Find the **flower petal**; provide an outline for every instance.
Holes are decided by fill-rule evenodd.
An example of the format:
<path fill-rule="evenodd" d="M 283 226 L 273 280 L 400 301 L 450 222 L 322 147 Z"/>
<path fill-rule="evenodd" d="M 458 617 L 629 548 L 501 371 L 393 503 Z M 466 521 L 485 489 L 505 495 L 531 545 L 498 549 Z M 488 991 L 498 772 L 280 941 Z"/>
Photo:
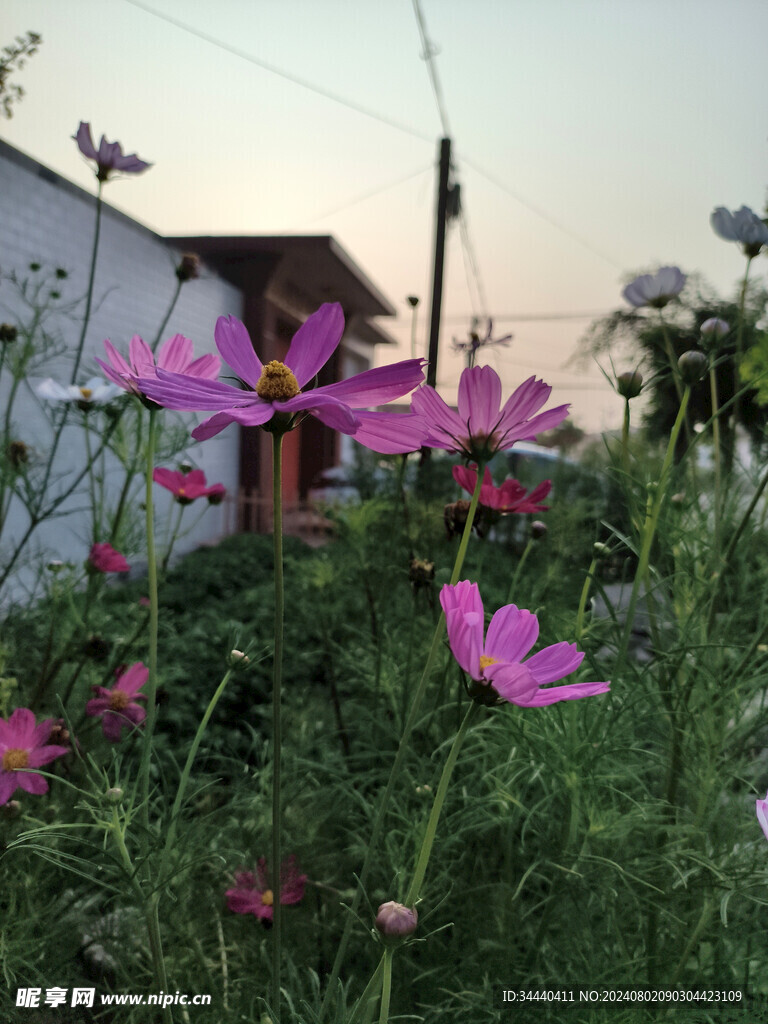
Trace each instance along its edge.
<path fill-rule="evenodd" d="M 384 454 L 403 454 L 420 449 L 425 441 L 426 429 L 423 418 L 414 414 L 401 414 L 382 412 L 355 410 L 355 417 L 360 423 L 353 436 L 355 441 L 374 451 Z"/>
<path fill-rule="evenodd" d="M 285 365 L 292 370 L 300 388 L 310 381 L 326 363 L 337 347 L 343 334 L 345 323 L 341 305 L 337 303 L 325 303 L 305 321 L 293 337 L 284 361 Z"/>
<path fill-rule="evenodd" d="M 348 434 L 354 434 L 359 425 L 356 416 L 346 403 L 325 394 L 325 388 L 319 388 L 301 393 L 284 402 L 277 402 L 271 403 L 275 412 L 293 412 L 305 410 L 309 412 L 332 429 Z"/>
<path fill-rule="evenodd" d="M 223 359 L 247 385 L 254 389 L 262 373 L 262 364 L 255 351 L 249 334 L 243 323 L 233 316 L 219 318 L 216 323 L 214 334 L 216 345 Z"/>
<path fill-rule="evenodd" d="M 459 439 L 467 433 L 466 426 L 456 412 L 451 409 L 431 386 L 425 385 L 415 391 L 411 401 L 411 410 L 423 418 L 428 433 L 424 443 L 430 446 L 457 452 L 462 450 L 462 445 Z"/>
<path fill-rule="evenodd" d="M 158 350 L 157 365 L 172 372 L 186 373 L 194 354 L 192 341 L 181 334 L 177 333 L 162 344 Z"/>
<path fill-rule="evenodd" d="M 529 700 L 521 702 L 522 706 L 537 707 L 547 706 L 563 700 L 573 700 L 609 692 L 610 688 L 610 682 L 588 682 L 541 689 Z"/>
<path fill-rule="evenodd" d="M 265 404 L 253 391 L 245 391 L 221 382 L 175 373 L 158 368 L 156 377 L 142 377 L 138 381 L 139 388 L 147 397 L 166 408 L 184 411 L 213 411 Z"/>
<path fill-rule="evenodd" d="M 450 647 L 459 665 L 471 676 L 476 679 L 481 678 L 480 659 L 483 652 L 484 614 L 482 601 L 477 584 L 466 581 L 461 581 L 454 586 L 447 584 L 440 591 L 440 602 L 446 616 L 446 625 Z"/>
<path fill-rule="evenodd" d="M 537 617 L 529 611 L 519 609 L 514 603 L 498 609 L 491 619 L 485 642 L 485 652 L 500 662 L 511 663 L 519 663 L 529 652 L 538 638 L 539 628 Z M 529 661 L 525 666 L 531 671 Z"/>
<path fill-rule="evenodd" d="M 466 368 L 461 375 L 458 392 L 458 414 L 461 421 L 469 426 L 469 434 L 476 437 L 480 435 L 490 436 L 498 421 L 501 402 L 501 381 L 495 370 L 489 366 Z"/>
<path fill-rule="evenodd" d="M 561 642 L 545 648 L 534 655 L 525 662 L 526 666 L 537 681 L 541 685 L 558 680 L 569 674 L 579 667 L 584 657 L 583 653 L 578 651 L 575 644 L 565 642 Z"/>
<path fill-rule="evenodd" d="M 410 359 L 386 366 L 365 371 L 337 383 L 322 386 L 323 392 L 343 401 L 352 408 L 367 408 L 396 400 L 409 392 L 422 383 L 424 378 L 423 368 L 426 360 L 418 359 Z"/>

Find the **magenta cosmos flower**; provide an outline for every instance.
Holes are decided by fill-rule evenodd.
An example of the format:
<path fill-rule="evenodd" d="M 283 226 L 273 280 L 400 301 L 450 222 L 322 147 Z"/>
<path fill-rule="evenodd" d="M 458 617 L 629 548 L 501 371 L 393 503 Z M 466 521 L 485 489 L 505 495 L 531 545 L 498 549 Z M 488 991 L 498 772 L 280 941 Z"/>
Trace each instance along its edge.
<path fill-rule="evenodd" d="M 662 308 L 668 304 L 671 299 L 679 295 L 685 285 L 687 278 L 679 268 L 672 266 L 663 267 L 654 275 L 647 274 L 639 276 L 623 289 L 622 295 L 632 306 L 637 307 L 649 306 L 655 308 Z"/>
<path fill-rule="evenodd" d="M 501 407 L 501 380 L 490 366 L 466 368 L 461 375 L 458 392 L 458 411 L 452 410 L 431 386 L 424 385 L 414 393 L 411 405 L 412 411 L 423 418 L 426 432 L 425 445 L 458 453 L 470 459 L 487 462 L 495 452 L 511 447 L 517 440 L 534 440 L 537 433 L 556 426 L 567 416 L 569 405 L 562 405 L 543 413 L 538 413 L 551 394 L 551 388 L 542 381 L 532 377 L 519 386 L 505 404 Z"/>
<path fill-rule="evenodd" d="M 267 868 L 266 859 L 262 857 L 258 861 L 256 872 L 240 871 L 235 873 L 235 887 L 226 891 L 228 910 L 240 914 L 252 914 L 265 921 L 272 921 L 273 915 L 274 896 Z M 285 905 L 296 904 L 303 898 L 307 876 L 299 873 L 295 856 L 292 855 L 282 862 L 280 876 L 280 904 Z"/>
<path fill-rule="evenodd" d="M 191 470 L 187 473 L 160 468 L 156 468 L 153 472 L 153 481 L 172 492 L 176 500 L 181 504 L 189 504 L 199 497 L 207 497 L 212 503 L 217 504 L 222 500 L 226 492 L 224 485 L 220 483 L 207 487 L 204 471 L 197 469 Z"/>
<path fill-rule="evenodd" d="M 134 335 L 129 344 L 129 363 L 122 357 L 108 339 L 103 342 L 110 363 L 95 359 L 108 379 L 123 389 L 138 395 L 143 393 L 137 383 L 139 378 L 154 378 L 158 368 L 202 379 L 216 380 L 222 364 L 218 356 L 208 353 L 194 360 L 193 342 L 179 333 L 164 342 L 158 351 L 157 364 L 151 348 L 140 336 Z"/>
<path fill-rule="evenodd" d="M 147 681 L 150 670 L 140 661 L 134 664 L 118 676 L 117 681 L 111 690 L 100 686 L 91 687 L 97 695 L 86 703 L 86 715 L 94 717 L 102 716 L 103 735 L 112 742 L 117 742 L 121 739 L 123 726 L 129 726 L 131 730 L 141 724 L 146 716 L 145 710 L 137 701 L 146 700 L 146 696 L 138 692 Z"/>
<path fill-rule="evenodd" d="M 148 168 L 150 164 L 138 158 L 135 154 L 127 155 L 123 154 L 121 145 L 117 142 L 109 143 L 103 134 L 97 151 L 92 140 L 90 124 L 82 121 L 74 138 L 81 153 L 87 158 L 96 162 L 97 166 L 96 176 L 100 182 L 108 179 L 111 172 L 115 171 L 125 173 L 140 173 Z"/>
<path fill-rule="evenodd" d="M 446 585 L 441 589 L 440 600 L 446 616 L 447 633 L 452 653 L 461 667 L 476 682 L 470 691 L 472 697 L 486 703 L 495 703 L 497 698 L 522 706 L 537 707 L 608 692 L 609 682 L 592 682 L 545 688 L 548 684 L 564 677 L 578 668 L 584 657 L 573 644 L 562 642 L 545 648 L 522 662 L 537 640 L 539 631 L 538 620 L 534 614 L 510 604 L 500 608 L 493 616 L 484 640 L 484 609 L 477 584 L 463 580 L 454 586 Z"/>
<path fill-rule="evenodd" d="M 155 379 L 139 379 L 139 387 L 150 399 L 172 410 L 209 411 L 216 413 L 193 430 L 192 436 L 200 441 L 210 438 L 233 422 L 248 426 L 267 426 L 279 415 L 287 430 L 294 424 L 294 414 L 310 413 L 331 428 L 352 436 L 363 445 L 383 453 L 402 453 L 420 448 L 423 438 L 423 426 L 418 416 L 365 411 L 369 407 L 387 403 L 405 395 L 423 381 L 422 359 L 413 359 L 371 370 L 330 385 L 311 387 L 313 380 L 340 343 L 344 328 L 344 317 L 340 304 L 323 304 L 295 333 L 284 361 L 273 360 L 264 364 L 258 359 L 245 326 L 234 317 L 220 317 L 215 328 L 215 342 L 224 361 L 236 371 L 242 386 L 198 379 L 159 368 Z"/>
<path fill-rule="evenodd" d="M 127 572 L 131 569 L 123 555 L 118 552 L 108 543 L 94 543 L 90 550 L 88 561 L 90 567 L 102 573 Z"/>
<path fill-rule="evenodd" d="M 479 504 L 492 509 L 503 515 L 514 513 L 530 513 L 548 510 L 548 507 L 539 503 L 550 493 L 552 485 L 550 480 L 543 481 L 529 492 L 514 478 L 509 478 L 500 486 L 494 485 L 489 468 L 486 466 L 480 491 Z M 475 490 L 477 479 L 477 466 L 456 466 L 452 468 L 455 482 L 471 495 Z"/>
<path fill-rule="evenodd" d="M 20 788 L 31 794 L 39 795 L 47 792 L 49 787 L 46 779 L 39 775 L 25 770 L 39 768 L 69 752 L 67 747 L 46 743 L 57 720 L 49 718 L 36 726 L 33 711 L 25 708 L 17 708 L 7 721 L 0 718 L 0 805 L 6 804 L 16 789 Z"/>

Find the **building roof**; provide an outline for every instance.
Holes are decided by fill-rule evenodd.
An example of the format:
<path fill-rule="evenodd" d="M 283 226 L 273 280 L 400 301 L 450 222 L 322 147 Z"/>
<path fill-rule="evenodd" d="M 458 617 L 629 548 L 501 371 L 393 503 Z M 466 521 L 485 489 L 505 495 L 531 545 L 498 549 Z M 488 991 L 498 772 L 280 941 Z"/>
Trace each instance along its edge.
<path fill-rule="evenodd" d="M 367 320 L 371 317 L 396 315 L 396 310 L 337 241 L 330 235 L 283 235 L 279 236 L 179 236 L 166 238 L 170 244 L 196 252 L 223 277 L 240 288 L 253 268 L 272 266 L 269 276 L 269 288 L 281 294 L 294 296 L 299 304 L 311 310 L 323 302 L 340 301 L 348 316 Z M 367 328 L 376 336 L 369 339 L 374 343 L 393 343 L 393 339 L 375 325 L 367 323 Z"/>

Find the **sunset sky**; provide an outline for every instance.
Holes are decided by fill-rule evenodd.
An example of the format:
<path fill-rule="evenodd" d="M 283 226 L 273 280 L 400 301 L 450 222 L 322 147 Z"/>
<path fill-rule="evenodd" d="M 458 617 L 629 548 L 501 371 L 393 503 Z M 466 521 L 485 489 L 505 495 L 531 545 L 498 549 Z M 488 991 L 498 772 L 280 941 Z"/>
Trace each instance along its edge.
<path fill-rule="evenodd" d="M 466 338 L 472 314 L 491 314 L 498 334 L 513 332 L 514 343 L 486 354 L 510 389 L 533 372 L 554 385 L 556 402 L 571 401 L 574 422 L 590 431 L 617 427 L 622 409 L 596 367 L 564 367 L 594 315 L 622 305 L 621 288 L 627 276 L 669 263 L 700 273 L 727 295 L 744 269 L 740 251 L 712 234 L 708 217 L 714 206 L 764 208 L 768 181 L 768 94 L 765 65 L 768 3 L 754 0 L 421 0 L 454 147 L 455 177 L 461 184 L 470 254 L 456 225 L 450 230 L 438 385 L 451 400 L 463 360 L 449 352 L 451 337 Z M 155 165 L 140 177 L 108 184 L 107 201 L 162 234 L 332 234 L 399 310 L 399 318 L 381 323 L 408 351 L 410 316 L 405 296 L 420 295 L 420 346 L 425 347 L 430 283 L 436 159 L 442 129 L 412 0 L 179 0 L 3 0 L 2 45 L 30 29 L 43 35 L 41 50 L 14 79 L 27 91 L 12 120 L 2 122 L 2 138 L 90 191 L 94 176 L 70 139 L 81 119 Z"/>

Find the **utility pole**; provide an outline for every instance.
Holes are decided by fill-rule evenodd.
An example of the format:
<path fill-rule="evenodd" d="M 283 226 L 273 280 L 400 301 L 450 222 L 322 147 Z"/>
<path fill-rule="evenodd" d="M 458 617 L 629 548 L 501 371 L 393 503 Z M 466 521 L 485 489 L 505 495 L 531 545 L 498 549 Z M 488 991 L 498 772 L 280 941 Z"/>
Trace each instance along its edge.
<path fill-rule="evenodd" d="M 436 384 L 443 278 L 446 225 L 449 213 L 449 198 L 450 194 L 449 181 L 451 142 L 450 138 L 442 138 L 440 145 L 440 158 L 436 214 L 432 296 L 431 300 L 430 331 L 426 383 L 434 387 Z"/>

